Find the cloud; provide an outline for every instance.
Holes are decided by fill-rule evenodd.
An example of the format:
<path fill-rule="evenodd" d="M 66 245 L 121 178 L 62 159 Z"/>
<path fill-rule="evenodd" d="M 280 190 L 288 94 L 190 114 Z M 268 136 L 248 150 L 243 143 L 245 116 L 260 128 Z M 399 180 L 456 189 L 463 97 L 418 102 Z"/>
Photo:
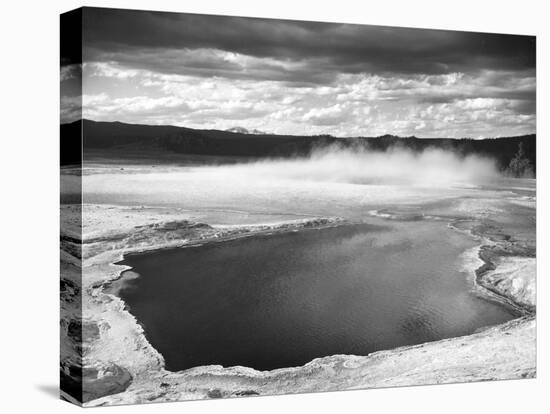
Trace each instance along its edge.
<path fill-rule="evenodd" d="M 84 117 L 97 120 L 176 125 L 199 128 L 227 129 L 237 125 L 282 134 L 331 134 L 337 136 L 373 136 L 387 133 L 425 137 L 489 137 L 529 133 L 535 130 L 535 37 L 311 22 L 107 9 L 85 8 L 83 16 L 83 39 L 82 92 L 70 66 L 62 66 L 62 94 L 68 96 L 84 95 Z M 66 114 L 77 114 L 74 110 L 65 109 Z"/>
<path fill-rule="evenodd" d="M 61 123 L 70 123 L 81 119 L 83 115 L 83 96 L 79 95 L 72 96 L 62 95 L 60 101 L 60 117 Z"/>
<path fill-rule="evenodd" d="M 60 81 L 63 82 L 71 79 L 78 78 L 80 77 L 81 69 L 81 64 L 71 64 L 67 65 L 61 66 L 60 71 Z"/>
<path fill-rule="evenodd" d="M 200 49 L 171 49 L 167 50 L 149 49 L 143 49 L 137 53 L 127 50 L 116 53 L 106 53 L 96 57 L 100 59 L 97 64 L 106 63 L 117 64 L 121 67 L 127 68 L 137 68 L 164 74 L 207 77 L 221 77 L 235 79 L 268 80 L 292 83 L 297 82 L 315 84 L 332 82 L 337 74 L 336 72 L 323 70 L 322 66 L 316 65 L 314 61 L 296 60 L 291 61 L 273 58 L 263 58 L 235 53 L 217 49 Z M 132 76 L 132 69 L 124 72 L 124 76 Z"/>
<path fill-rule="evenodd" d="M 141 69 L 128 69 L 113 63 L 85 63 L 84 68 L 86 96 L 104 96 L 103 100 L 93 102 L 85 98 L 85 116 L 97 120 L 117 121 L 159 124 L 167 123 L 190 127 L 227 129 L 236 125 L 282 134 L 331 134 L 337 136 L 373 136 L 387 133 L 428 137 L 473 137 L 523 134 L 532 131 L 535 125 L 534 102 L 524 98 L 523 94 L 534 94 L 535 80 L 530 73 L 484 71 L 477 76 L 460 73 L 437 75 L 409 75 L 339 74 L 332 85 L 290 86 L 280 82 L 249 79 L 205 78 L 200 76 L 163 74 Z M 498 79 L 497 83 L 488 80 Z"/>
<path fill-rule="evenodd" d="M 347 105 L 339 103 L 328 107 L 313 108 L 308 111 L 301 119 L 307 122 L 310 122 L 315 125 L 332 125 L 343 122 L 348 116 L 349 112 L 347 112 Z"/>
<path fill-rule="evenodd" d="M 455 72 L 470 72 L 482 69 L 517 70 L 535 68 L 535 37 L 525 36 L 359 25 L 311 22 L 173 13 L 86 8 L 84 12 L 84 61 L 112 60 L 131 67 L 150 69 L 153 64 L 158 72 L 184 74 L 190 67 L 182 64 L 181 50 L 220 50 L 238 55 L 242 59 L 269 58 L 276 62 L 307 62 L 309 69 L 318 74 L 375 72 L 408 74 L 417 73 L 437 74 Z M 203 76 L 210 76 L 227 71 L 237 62 L 203 59 L 195 61 L 195 68 L 204 69 Z M 293 81 L 308 81 L 307 71 L 293 71 Z M 259 69 L 255 74 L 269 80 L 273 72 Z"/>

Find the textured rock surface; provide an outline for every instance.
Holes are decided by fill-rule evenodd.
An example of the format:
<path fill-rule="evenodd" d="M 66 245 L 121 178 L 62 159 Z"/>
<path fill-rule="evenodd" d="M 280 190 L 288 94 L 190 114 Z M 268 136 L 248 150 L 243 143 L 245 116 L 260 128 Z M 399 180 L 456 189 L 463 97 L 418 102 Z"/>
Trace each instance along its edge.
<path fill-rule="evenodd" d="M 492 286 L 495 291 L 502 295 L 513 299 L 516 303 L 534 310 L 536 302 L 536 262 L 535 258 L 513 256 L 496 258 L 495 270 L 487 271 L 481 278 L 484 284 Z"/>
<path fill-rule="evenodd" d="M 535 356 L 531 349 L 535 346 L 535 322 L 533 317 L 525 317 L 473 335 L 374 353 L 368 356 L 338 355 L 317 359 L 301 367 L 260 372 L 249 368 L 241 367 L 224 368 L 220 366 L 199 367 L 178 373 L 170 373 L 162 370 L 136 379 L 126 392 L 94 401 L 91 405 L 135 403 L 154 401 L 173 401 L 185 399 L 194 399 L 322 391 L 430 384 L 440 384 L 461 381 L 474 381 L 534 377 Z"/>

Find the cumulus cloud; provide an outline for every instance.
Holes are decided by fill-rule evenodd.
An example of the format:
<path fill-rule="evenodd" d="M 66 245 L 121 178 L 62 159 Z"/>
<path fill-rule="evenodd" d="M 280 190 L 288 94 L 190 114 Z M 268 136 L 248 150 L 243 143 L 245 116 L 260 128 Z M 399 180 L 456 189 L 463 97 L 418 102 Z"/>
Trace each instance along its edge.
<path fill-rule="evenodd" d="M 434 75 L 383 76 L 379 74 L 339 74 L 331 85 L 309 85 L 298 87 L 275 81 L 260 81 L 252 79 L 207 78 L 190 75 L 163 74 L 141 69 L 128 70 L 112 62 L 84 63 L 85 96 L 102 96 L 101 100 L 85 99 L 85 116 L 96 120 L 159 124 L 166 123 L 189 127 L 227 129 L 237 125 L 282 134 L 331 134 L 337 136 L 374 136 L 389 133 L 399 135 L 462 137 L 501 136 L 528 133 L 535 129 L 534 103 L 517 94 L 521 92 L 528 93 L 535 88 L 534 76 L 529 81 L 515 82 L 516 73 L 511 72 L 497 74 L 493 71 L 482 72 L 478 77 L 461 73 Z M 492 83 L 487 80 L 495 78 L 499 81 Z"/>

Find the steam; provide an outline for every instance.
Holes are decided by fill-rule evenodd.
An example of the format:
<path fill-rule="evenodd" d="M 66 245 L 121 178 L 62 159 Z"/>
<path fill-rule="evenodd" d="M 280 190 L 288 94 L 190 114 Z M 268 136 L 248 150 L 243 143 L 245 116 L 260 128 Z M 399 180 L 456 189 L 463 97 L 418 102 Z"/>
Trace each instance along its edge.
<path fill-rule="evenodd" d="M 479 156 L 471 155 L 464 157 L 453 152 L 439 149 L 430 149 L 417 153 L 406 149 L 392 148 L 384 152 L 371 151 L 361 148 L 351 149 L 332 146 L 315 151 L 310 157 L 302 158 L 271 160 L 222 167 L 229 177 L 245 177 L 249 180 L 282 180 L 358 184 L 376 184 L 430 186 L 447 186 L 460 183 L 475 184 L 498 176 L 494 161 Z"/>
<path fill-rule="evenodd" d="M 128 167 L 121 172 L 119 168 L 82 175 L 82 186 L 86 203 L 119 203 L 136 205 L 175 206 L 194 212 L 196 220 L 212 223 L 227 222 L 229 215 L 233 223 L 240 220 L 257 220 L 263 214 L 299 215 L 352 217 L 359 216 L 370 210 L 393 204 L 421 203 L 452 197 L 464 196 L 477 191 L 476 187 L 486 180 L 498 176 L 493 161 L 476 156 L 463 157 L 453 152 L 435 149 L 417 153 L 405 149 L 395 148 L 382 152 L 336 147 L 316 150 L 311 156 L 291 159 L 272 159 L 247 163 L 200 166 L 158 166 L 154 168 Z"/>

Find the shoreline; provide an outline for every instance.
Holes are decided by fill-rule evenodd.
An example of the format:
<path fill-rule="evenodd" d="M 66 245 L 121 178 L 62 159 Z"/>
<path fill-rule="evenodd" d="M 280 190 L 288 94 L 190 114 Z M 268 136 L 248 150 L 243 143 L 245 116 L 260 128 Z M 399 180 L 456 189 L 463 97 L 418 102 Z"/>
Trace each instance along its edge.
<path fill-rule="evenodd" d="M 507 234 L 503 235 L 473 220 L 457 220 L 450 223 L 451 227 L 459 231 L 465 231 L 480 242 L 477 251 L 477 256 L 483 264 L 474 270 L 474 282 L 484 293 L 488 300 L 495 300 L 512 308 L 523 316 L 536 314 L 536 303 L 533 290 L 533 297 L 526 300 L 511 289 L 498 288 L 503 279 L 488 280 L 489 276 L 498 275 L 502 270 L 502 263 L 504 259 L 514 262 L 519 262 L 523 260 L 529 260 L 533 262 L 529 274 L 536 275 L 536 248 L 524 245 L 519 241 L 511 240 Z M 460 228 L 460 223 L 470 223 L 465 230 Z M 534 282 L 535 276 L 533 280 L 528 282 Z"/>
<path fill-rule="evenodd" d="M 307 372 L 311 366 L 325 363 L 332 364 L 332 360 L 362 360 L 365 365 L 377 359 L 383 354 L 387 356 L 410 352 L 423 347 L 438 347 L 438 343 L 447 343 L 476 337 L 490 331 L 504 331 L 522 324 L 530 325 L 534 323 L 534 309 L 521 316 L 503 324 L 484 328 L 469 335 L 374 352 L 366 356 L 348 355 L 336 355 L 315 359 L 301 366 L 277 369 L 270 371 L 259 371 L 245 367 L 232 367 L 208 366 L 191 368 L 183 371 L 173 372 L 164 370 L 164 359 L 146 339 L 143 329 L 137 320 L 127 309 L 123 301 L 114 294 L 105 292 L 106 287 L 124 277 L 123 275 L 131 267 L 118 264 L 128 254 L 178 247 L 192 247 L 207 243 L 227 241 L 247 237 L 307 229 L 318 229 L 353 223 L 338 218 L 318 219 L 303 219 L 269 225 L 227 226 L 225 235 L 222 228 L 207 227 L 214 230 L 209 237 L 188 240 L 170 241 L 163 238 L 147 245 L 128 246 L 111 251 L 107 251 L 88 257 L 92 266 L 105 266 L 111 271 L 98 277 L 81 290 L 101 306 L 106 305 L 102 300 L 107 298 L 109 303 L 118 317 L 110 320 L 122 319 L 127 324 L 124 339 L 129 335 L 139 346 L 140 359 L 147 359 L 132 367 L 120 368 L 127 371 L 130 379 L 103 396 L 94 395 L 83 405 L 88 406 L 102 405 L 107 402 L 111 404 L 122 404 L 137 402 L 169 401 L 168 390 L 146 401 L 141 398 L 140 394 L 153 392 L 152 388 L 169 388 L 178 395 L 177 399 L 190 399 L 215 398 L 218 393 L 222 396 L 265 395 L 265 392 L 246 390 L 227 395 L 223 389 L 218 392 L 194 392 L 173 390 L 172 384 L 166 378 L 194 376 L 199 372 L 203 377 L 236 375 L 244 379 L 257 377 L 285 375 L 292 372 L 296 375 L 299 371 Z M 483 261 L 483 265 L 474 270 L 474 282 L 485 290 L 514 304 L 513 300 L 489 289 L 483 284 L 478 273 L 483 268 L 485 272 L 495 269 L 495 264 L 480 255 L 485 244 L 481 243 L 477 250 L 479 259 Z M 317 384 L 305 385 L 312 388 L 304 391 L 281 388 L 277 393 L 301 392 L 384 386 L 382 381 L 380 384 L 358 384 L 352 386 L 324 388 Z M 85 364 L 94 360 L 101 362 L 105 358 L 97 352 L 97 346 L 91 345 L 89 354 L 84 357 Z M 94 379 L 85 380 L 86 387 L 94 388 Z M 449 381 L 438 381 L 434 378 L 427 383 L 440 383 Z M 485 294 L 485 300 L 495 300 L 493 296 Z M 175 224 L 169 231 L 176 231 L 180 228 Z M 476 238 L 483 237 L 473 232 L 470 234 Z M 161 227 L 157 229 L 161 233 L 165 230 Z M 455 378 L 452 382 L 461 381 Z M 114 361 L 111 365 L 118 366 Z M 482 379 L 474 378 L 469 381 Z"/>
<path fill-rule="evenodd" d="M 456 222 L 450 222 L 449 226 L 457 231 L 464 231 L 481 244 L 475 248 L 476 252 L 476 257 L 482 262 L 480 266 L 474 269 L 472 280 L 480 295 L 486 300 L 497 302 L 502 304 L 512 309 L 521 316 L 528 316 L 536 313 L 535 307 L 528 307 L 523 304 L 517 302 L 512 295 L 507 295 L 496 289 L 489 283 L 484 280 L 484 276 L 498 268 L 497 264 L 493 263 L 494 258 L 483 253 L 485 249 L 494 245 L 494 242 L 482 234 L 478 234 L 471 229 L 463 230 L 455 226 Z"/>

